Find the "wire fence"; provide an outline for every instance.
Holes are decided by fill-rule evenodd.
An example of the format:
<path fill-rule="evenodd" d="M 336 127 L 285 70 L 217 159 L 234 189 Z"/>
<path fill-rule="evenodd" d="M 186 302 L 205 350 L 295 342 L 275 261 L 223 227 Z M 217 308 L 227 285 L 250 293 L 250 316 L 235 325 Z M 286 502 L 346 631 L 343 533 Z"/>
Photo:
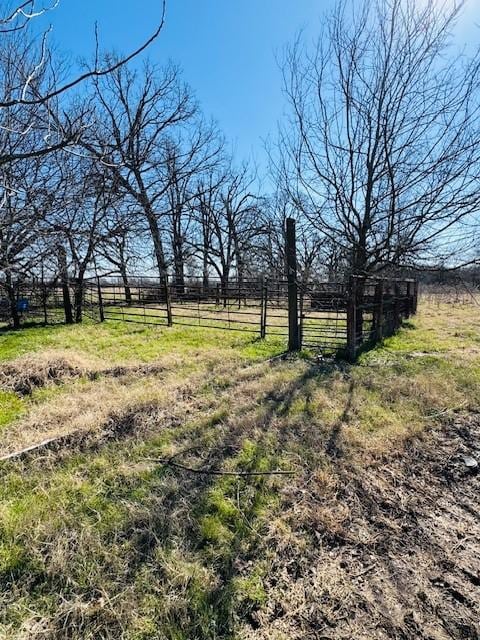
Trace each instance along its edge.
<path fill-rule="evenodd" d="M 437 306 L 445 304 L 456 306 L 471 305 L 480 306 L 480 284 L 468 283 L 460 278 L 455 282 L 443 283 L 431 283 L 422 285 L 421 290 L 421 300 Z"/>

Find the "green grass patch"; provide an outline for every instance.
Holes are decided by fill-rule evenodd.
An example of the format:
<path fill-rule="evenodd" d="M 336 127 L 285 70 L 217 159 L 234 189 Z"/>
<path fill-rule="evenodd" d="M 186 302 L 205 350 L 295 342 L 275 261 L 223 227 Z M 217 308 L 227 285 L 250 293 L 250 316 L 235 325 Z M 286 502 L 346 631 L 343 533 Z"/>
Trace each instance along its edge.
<path fill-rule="evenodd" d="M 5 391 L 0 391 L 0 429 L 14 421 L 25 413 L 26 409 L 24 401 L 13 392 Z"/>

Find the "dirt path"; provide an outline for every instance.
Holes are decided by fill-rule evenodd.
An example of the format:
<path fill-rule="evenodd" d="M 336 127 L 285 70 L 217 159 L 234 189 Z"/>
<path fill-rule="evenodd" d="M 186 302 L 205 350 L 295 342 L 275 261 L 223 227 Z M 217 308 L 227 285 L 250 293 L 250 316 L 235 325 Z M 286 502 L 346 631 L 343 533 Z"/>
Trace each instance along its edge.
<path fill-rule="evenodd" d="M 269 609 L 253 615 L 249 628 L 244 629 L 243 638 L 259 639 L 411 640 L 478 640 L 480 636 L 480 474 L 468 468 L 463 456 L 472 456 L 480 462 L 480 419 L 479 415 L 454 419 L 441 430 L 437 430 L 409 443 L 406 449 L 361 470 L 353 470 L 341 459 L 333 460 L 337 480 L 322 485 L 321 478 L 309 479 L 285 496 L 289 504 L 290 543 L 285 544 L 285 534 L 279 537 L 273 526 L 268 544 L 276 549 L 267 585 Z"/>

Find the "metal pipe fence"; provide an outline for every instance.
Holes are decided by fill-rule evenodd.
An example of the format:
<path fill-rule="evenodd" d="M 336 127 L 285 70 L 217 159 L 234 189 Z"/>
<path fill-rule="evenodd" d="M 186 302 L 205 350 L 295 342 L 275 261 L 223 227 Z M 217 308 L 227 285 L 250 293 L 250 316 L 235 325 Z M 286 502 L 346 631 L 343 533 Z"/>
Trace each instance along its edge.
<path fill-rule="evenodd" d="M 201 278 L 189 277 L 180 284 L 173 281 L 144 277 L 132 279 L 126 288 L 120 279 L 102 278 L 86 283 L 85 304 L 88 315 L 103 319 L 163 326 L 183 326 L 246 332 L 263 339 L 270 336 L 283 339 L 291 345 L 291 292 L 287 279 L 265 277 L 237 282 L 223 282 L 213 279 L 206 282 Z M 347 283 L 340 283 L 316 281 L 304 282 L 295 281 L 296 311 L 298 315 L 296 346 L 328 354 L 345 356 L 354 361 L 360 351 L 376 343 L 395 332 L 404 320 L 416 312 L 418 289 L 417 281 L 351 277 Z"/>
<path fill-rule="evenodd" d="M 62 289 L 57 281 L 42 282 L 38 279 L 9 285 L 0 281 L 0 325 L 20 327 L 30 323 L 52 324 L 63 320 L 63 298 Z"/>
<path fill-rule="evenodd" d="M 93 320 L 130 322 L 163 327 L 180 326 L 243 332 L 261 339 L 272 337 L 284 341 L 286 346 L 294 344 L 296 349 L 305 348 L 328 355 L 339 355 L 354 360 L 360 351 L 379 342 L 396 331 L 404 320 L 416 312 L 418 293 L 417 281 L 371 278 L 353 276 L 346 282 L 328 282 L 312 279 L 307 282 L 277 277 L 262 277 L 232 281 L 190 276 L 180 283 L 168 278 L 130 277 L 127 286 L 120 278 L 106 277 L 87 279 L 83 285 L 83 314 Z M 0 322 L 11 326 L 16 313 L 18 326 L 33 322 L 48 324 L 63 321 L 65 317 L 65 289 L 57 282 L 32 282 L 17 286 L 13 292 L 0 283 Z M 292 292 L 296 300 L 292 324 Z M 292 330 L 299 332 L 292 336 Z"/>

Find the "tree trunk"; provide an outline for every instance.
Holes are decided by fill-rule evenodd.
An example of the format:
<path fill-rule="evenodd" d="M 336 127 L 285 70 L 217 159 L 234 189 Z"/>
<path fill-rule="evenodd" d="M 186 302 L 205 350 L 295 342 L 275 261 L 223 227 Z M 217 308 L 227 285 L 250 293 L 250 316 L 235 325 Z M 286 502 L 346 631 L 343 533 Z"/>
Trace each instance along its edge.
<path fill-rule="evenodd" d="M 74 294 L 75 320 L 76 324 L 82 322 L 83 301 L 84 285 L 84 273 L 80 272 L 78 277 L 75 283 Z"/>
<path fill-rule="evenodd" d="M 203 290 L 204 294 L 207 294 L 209 290 L 209 249 L 208 222 L 208 218 L 202 206 L 202 272 Z"/>
<path fill-rule="evenodd" d="M 125 295 L 126 304 L 129 306 L 132 304 L 132 300 L 131 287 L 130 288 L 127 272 L 124 263 L 122 262 L 120 269 L 121 276 L 123 284 Z"/>
<path fill-rule="evenodd" d="M 62 289 L 64 311 L 66 324 L 73 324 L 74 320 L 70 294 L 66 250 L 61 244 L 58 248 L 59 271 Z"/>
<path fill-rule="evenodd" d="M 163 281 L 167 273 L 167 268 L 163 246 L 163 245 L 157 219 L 149 204 L 144 202 L 144 207 L 154 247 L 155 257 L 159 274 L 160 280 Z"/>
<path fill-rule="evenodd" d="M 239 299 L 238 303 L 240 308 L 242 300 L 246 306 L 246 296 L 244 290 L 244 266 L 243 259 L 237 254 L 237 275 L 239 294 Z"/>
<path fill-rule="evenodd" d="M 179 295 L 183 295 L 185 291 L 184 261 L 183 256 L 183 249 L 180 243 L 174 243 L 174 278 L 175 292 Z"/>
<path fill-rule="evenodd" d="M 223 305 L 225 309 L 227 306 L 228 291 L 229 279 L 229 272 L 228 270 L 224 270 L 221 277 L 221 293 L 222 291 Z"/>
<path fill-rule="evenodd" d="M 174 262 L 174 276 L 175 292 L 179 295 L 183 295 L 185 291 L 184 260 L 183 241 L 181 225 L 181 210 L 174 211 L 174 215 L 172 227 L 173 233 L 173 243 L 172 243 Z"/>
<path fill-rule="evenodd" d="M 203 256 L 203 260 L 202 281 L 203 291 L 204 295 L 207 295 L 209 291 L 209 278 L 208 261 L 208 257 L 205 251 L 204 250 Z"/>
<path fill-rule="evenodd" d="M 13 283 L 10 268 L 5 273 L 6 280 L 5 282 L 5 286 L 10 307 L 10 312 L 12 323 L 14 329 L 20 329 L 20 316 L 18 312 L 17 302 L 17 297 L 15 289 L 15 285 Z"/>

